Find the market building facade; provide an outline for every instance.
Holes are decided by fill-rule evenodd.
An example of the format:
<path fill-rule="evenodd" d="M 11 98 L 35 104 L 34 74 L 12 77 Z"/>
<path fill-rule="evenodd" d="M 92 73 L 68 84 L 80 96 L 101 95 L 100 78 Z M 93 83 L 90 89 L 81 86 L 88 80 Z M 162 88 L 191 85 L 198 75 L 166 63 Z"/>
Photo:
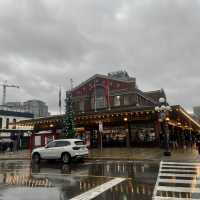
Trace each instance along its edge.
<path fill-rule="evenodd" d="M 159 101 L 160 97 L 166 99 L 166 106 L 167 104 L 167 100 L 166 95 L 163 89 L 147 92 L 142 92 L 137 86 L 135 77 L 130 77 L 127 72 L 123 71 L 112 73 L 107 74 L 109 75 L 102 75 L 96 74 L 70 91 L 72 94 L 73 109 L 75 114 L 76 136 L 86 141 L 89 146 L 94 148 L 100 145 L 104 147 L 114 147 L 155 146 L 160 144 L 163 131 L 162 125 L 159 114 L 155 111 L 155 107 L 160 105 Z M 172 108 L 167 117 L 167 121 L 169 128 L 171 134 L 175 134 L 181 144 L 185 142 L 183 138 L 187 135 L 196 134 L 200 129 L 200 124 L 193 119 L 180 105 L 170 107 Z M 33 126 L 33 130 L 36 132 L 45 130 L 52 131 L 53 138 L 63 131 L 65 114 L 43 118 L 21 121 L 17 126 Z"/>
<path fill-rule="evenodd" d="M 160 90 L 145 93 L 138 89 L 135 78 L 128 75 L 127 72 L 119 71 L 121 72 L 110 73 L 106 76 L 97 74 L 92 77 L 73 89 L 72 93 L 74 108 L 74 112 L 80 116 L 77 118 L 76 123 L 79 128 L 85 130 L 86 134 L 85 137 L 90 137 L 91 146 L 98 146 L 100 140 L 102 140 L 103 146 L 123 146 L 136 145 L 141 145 L 145 142 L 149 142 L 154 143 L 155 141 L 157 125 L 154 118 L 156 116 L 149 109 L 158 105 L 158 99 L 162 97 L 166 98 L 164 91 Z M 103 138 L 99 138 L 99 132 L 102 132 L 101 137 Z"/>

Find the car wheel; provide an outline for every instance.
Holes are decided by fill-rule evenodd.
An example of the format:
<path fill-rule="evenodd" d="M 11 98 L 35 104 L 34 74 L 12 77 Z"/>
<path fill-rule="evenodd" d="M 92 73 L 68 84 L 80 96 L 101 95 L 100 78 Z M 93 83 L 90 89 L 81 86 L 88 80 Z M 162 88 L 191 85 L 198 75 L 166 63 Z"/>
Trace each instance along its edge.
<path fill-rule="evenodd" d="M 67 164 L 70 163 L 71 157 L 69 154 L 70 153 L 63 153 L 62 155 L 62 159 L 61 157 L 63 163 Z"/>
<path fill-rule="evenodd" d="M 40 161 L 40 157 L 39 153 L 34 153 L 32 157 L 33 162 L 35 163 L 39 163 Z"/>

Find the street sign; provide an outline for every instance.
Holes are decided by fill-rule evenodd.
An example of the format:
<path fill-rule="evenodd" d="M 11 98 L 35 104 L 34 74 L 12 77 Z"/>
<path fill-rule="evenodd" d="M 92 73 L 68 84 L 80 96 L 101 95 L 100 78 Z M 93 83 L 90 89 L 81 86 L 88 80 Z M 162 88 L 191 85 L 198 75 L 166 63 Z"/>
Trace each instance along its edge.
<path fill-rule="evenodd" d="M 166 117 L 166 113 L 162 112 L 160 114 L 160 118 L 163 122 L 164 121 Z"/>
<path fill-rule="evenodd" d="M 103 132 L 103 122 L 101 121 L 99 121 L 99 132 Z"/>

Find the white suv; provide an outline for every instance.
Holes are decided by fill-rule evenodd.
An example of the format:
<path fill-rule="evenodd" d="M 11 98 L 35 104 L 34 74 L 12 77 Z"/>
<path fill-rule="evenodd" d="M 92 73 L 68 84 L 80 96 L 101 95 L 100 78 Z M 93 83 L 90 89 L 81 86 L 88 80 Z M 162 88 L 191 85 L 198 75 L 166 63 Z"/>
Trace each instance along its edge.
<path fill-rule="evenodd" d="M 60 159 L 64 162 L 62 163 L 68 163 L 70 162 L 72 158 L 83 158 L 88 156 L 88 150 L 86 146 L 82 140 L 78 139 L 59 139 L 61 140 L 56 140 L 52 141 L 49 143 L 44 147 L 37 148 L 32 151 L 32 161 L 38 163 L 39 163 L 41 159 L 49 160 L 52 159 Z"/>

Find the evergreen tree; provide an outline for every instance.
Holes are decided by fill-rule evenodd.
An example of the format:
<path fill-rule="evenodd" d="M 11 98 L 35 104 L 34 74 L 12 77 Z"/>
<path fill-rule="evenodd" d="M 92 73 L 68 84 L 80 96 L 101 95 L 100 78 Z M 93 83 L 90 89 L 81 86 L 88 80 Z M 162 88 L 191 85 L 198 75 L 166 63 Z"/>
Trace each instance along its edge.
<path fill-rule="evenodd" d="M 75 129 L 74 118 L 74 114 L 72 104 L 72 93 L 70 92 L 66 92 L 66 96 L 65 105 L 66 105 L 65 110 L 65 129 L 66 137 L 69 138 L 75 138 Z"/>

